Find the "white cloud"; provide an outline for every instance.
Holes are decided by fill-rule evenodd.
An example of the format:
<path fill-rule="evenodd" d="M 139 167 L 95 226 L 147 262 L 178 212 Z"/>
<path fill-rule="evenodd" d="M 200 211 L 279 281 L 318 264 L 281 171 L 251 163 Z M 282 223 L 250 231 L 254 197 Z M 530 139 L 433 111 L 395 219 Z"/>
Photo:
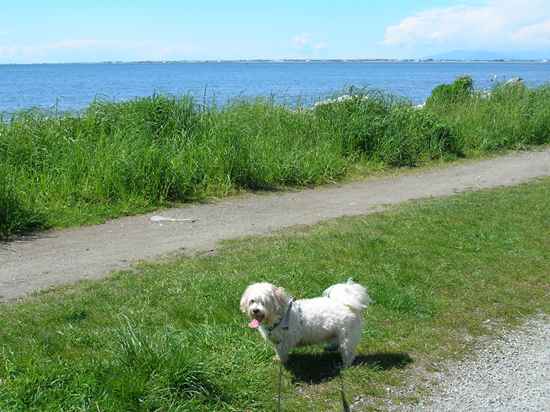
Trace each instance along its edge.
<path fill-rule="evenodd" d="M 296 47 L 302 48 L 308 46 L 311 42 L 311 35 L 307 33 L 303 33 L 297 35 L 293 37 L 292 42 Z"/>
<path fill-rule="evenodd" d="M 550 18 L 544 21 L 539 23 L 526 26 L 521 28 L 513 33 L 512 36 L 515 41 L 521 43 L 526 43 L 531 44 L 536 46 L 540 45 L 545 46 L 543 45 L 550 46 Z"/>
<path fill-rule="evenodd" d="M 324 42 L 317 42 L 319 43 L 315 43 L 313 46 L 314 49 L 319 50 L 326 49 L 328 47 L 328 43 Z"/>
<path fill-rule="evenodd" d="M 488 0 L 485 4 L 476 6 L 466 5 L 426 10 L 405 18 L 397 24 L 386 28 L 383 44 L 390 46 L 421 47 L 469 48 L 500 48 L 510 46 L 525 48 L 536 47 L 543 43 L 541 37 L 547 42 L 550 34 L 550 6 L 547 0 Z"/>
<path fill-rule="evenodd" d="M 318 51 L 324 49 L 328 47 L 327 43 L 323 41 L 315 41 L 309 33 L 302 33 L 297 35 L 292 38 L 292 42 L 295 47 L 304 51 L 309 51 L 314 50 Z"/>

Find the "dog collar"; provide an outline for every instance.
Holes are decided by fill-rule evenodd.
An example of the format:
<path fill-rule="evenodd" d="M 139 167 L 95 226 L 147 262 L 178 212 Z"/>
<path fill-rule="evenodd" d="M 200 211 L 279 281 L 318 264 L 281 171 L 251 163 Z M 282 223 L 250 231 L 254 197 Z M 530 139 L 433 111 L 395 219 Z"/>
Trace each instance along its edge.
<path fill-rule="evenodd" d="M 292 297 L 289 301 L 287 309 L 282 319 L 277 322 L 272 326 L 266 328 L 269 333 L 271 334 L 276 328 L 280 326 L 283 330 L 288 330 L 289 326 L 290 313 L 294 300 Z"/>

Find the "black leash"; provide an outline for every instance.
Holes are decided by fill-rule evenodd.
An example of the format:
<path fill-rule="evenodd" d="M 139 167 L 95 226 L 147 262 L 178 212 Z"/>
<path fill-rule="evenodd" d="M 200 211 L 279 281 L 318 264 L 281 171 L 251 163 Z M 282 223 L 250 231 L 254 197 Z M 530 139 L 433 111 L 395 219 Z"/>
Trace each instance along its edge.
<path fill-rule="evenodd" d="M 279 374 L 278 385 L 278 399 L 277 410 L 278 412 L 282 412 L 282 405 L 281 401 L 282 397 L 282 362 L 280 362 Z"/>
<path fill-rule="evenodd" d="M 343 369 L 344 371 L 343 366 L 340 370 L 340 374 L 341 386 L 340 390 L 342 403 L 343 412 L 350 412 L 350 409 L 349 404 L 346 398 L 344 386 Z"/>

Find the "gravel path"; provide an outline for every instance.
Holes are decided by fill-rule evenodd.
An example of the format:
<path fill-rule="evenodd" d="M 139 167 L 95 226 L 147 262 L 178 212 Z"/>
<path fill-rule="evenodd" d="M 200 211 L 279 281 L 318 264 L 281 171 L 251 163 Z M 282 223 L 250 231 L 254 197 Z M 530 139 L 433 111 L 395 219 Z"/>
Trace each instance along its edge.
<path fill-rule="evenodd" d="M 136 261 L 156 258 L 167 254 L 212 250 L 220 240 L 267 233 L 298 224 L 313 224 L 323 220 L 346 215 L 360 215 L 379 211 L 385 206 L 410 200 L 438 196 L 449 196 L 459 192 L 517 184 L 542 176 L 550 176 L 550 148 L 534 152 L 522 152 L 488 160 L 451 165 L 433 170 L 368 180 L 339 186 L 334 185 L 306 191 L 256 195 L 252 194 L 211 204 L 197 204 L 182 208 L 162 211 L 163 216 L 174 218 L 198 218 L 196 222 L 151 222 L 152 214 L 118 219 L 101 225 L 42 233 L 33 238 L 0 244 L 0 301 L 18 298 L 34 291 L 78 280 L 103 277 L 113 270 L 126 268 Z"/>
<path fill-rule="evenodd" d="M 492 342 L 476 353 L 475 358 L 458 363 L 452 366 L 438 378 L 439 385 L 432 398 L 417 407 L 416 411 L 469 411 L 508 411 L 512 412 L 527 411 L 550 411 L 550 319 L 541 317 L 531 320 L 518 330 L 508 332 Z"/>

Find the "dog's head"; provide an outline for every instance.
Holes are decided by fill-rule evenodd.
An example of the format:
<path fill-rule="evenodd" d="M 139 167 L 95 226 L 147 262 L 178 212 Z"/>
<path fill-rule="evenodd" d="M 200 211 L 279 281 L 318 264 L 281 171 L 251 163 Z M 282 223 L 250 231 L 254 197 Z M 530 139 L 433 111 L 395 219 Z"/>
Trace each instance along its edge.
<path fill-rule="evenodd" d="M 271 325 L 275 322 L 277 318 L 281 316 L 284 309 L 288 303 L 289 299 L 284 289 L 273 285 L 269 283 L 264 282 L 253 284 L 247 287 L 241 298 L 240 307 L 241 311 L 249 316 L 251 320 L 249 327 L 256 328 L 262 324 Z"/>

